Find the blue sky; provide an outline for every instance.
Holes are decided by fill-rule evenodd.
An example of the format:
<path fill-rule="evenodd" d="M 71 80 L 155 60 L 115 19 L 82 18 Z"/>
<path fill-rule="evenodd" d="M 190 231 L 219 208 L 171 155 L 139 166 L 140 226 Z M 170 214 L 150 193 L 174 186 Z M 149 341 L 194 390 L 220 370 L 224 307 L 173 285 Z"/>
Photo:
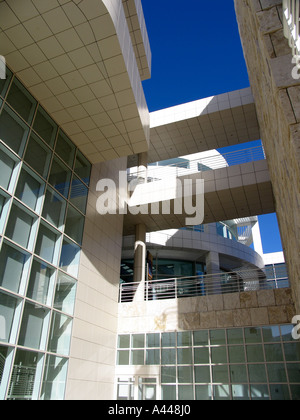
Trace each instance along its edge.
<path fill-rule="evenodd" d="M 199 99 L 243 88 L 249 87 L 249 81 L 236 21 L 233 0 L 190 0 L 186 1 L 178 0 L 142 0 L 144 13 L 152 52 L 152 79 L 143 82 L 144 91 L 150 112 Z M 282 251 L 282 248 L 276 214 L 259 216 L 264 253 Z"/>

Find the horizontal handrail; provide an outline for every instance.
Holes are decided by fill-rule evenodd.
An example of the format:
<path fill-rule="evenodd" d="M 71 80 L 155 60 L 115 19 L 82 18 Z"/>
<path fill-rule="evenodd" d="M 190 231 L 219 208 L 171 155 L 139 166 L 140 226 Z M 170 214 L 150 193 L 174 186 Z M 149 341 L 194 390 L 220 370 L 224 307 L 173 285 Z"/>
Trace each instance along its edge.
<path fill-rule="evenodd" d="M 144 176 L 147 172 L 147 182 L 151 182 L 167 178 L 172 175 L 177 177 L 191 175 L 196 173 L 214 170 L 245 163 L 247 163 L 266 159 L 265 152 L 262 145 L 254 147 L 223 153 L 217 153 L 204 157 L 193 160 L 181 162 L 164 166 L 154 166 L 148 165 L 147 170 L 142 172 L 135 168 L 133 168 L 128 170 L 128 181 Z"/>
<path fill-rule="evenodd" d="M 289 287 L 289 279 L 284 271 L 280 277 L 272 278 L 268 278 L 267 270 L 262 269 L 260 270 L 245 270 L 236 272 L 193 276 L 187 277 L 169 278 L 158 280 L 146 281 L 143 288 L 144 300 L 154 300 L 175 299 L 187 297 L 203 296 L 241 292 L 285 288 Z M 141 287 L 140 283 L 124 283 L 120 285 L 120 293 L 119 300 L 121 303 L 133 301 L 136 295 L 138 290 L 141 291 Z"/>

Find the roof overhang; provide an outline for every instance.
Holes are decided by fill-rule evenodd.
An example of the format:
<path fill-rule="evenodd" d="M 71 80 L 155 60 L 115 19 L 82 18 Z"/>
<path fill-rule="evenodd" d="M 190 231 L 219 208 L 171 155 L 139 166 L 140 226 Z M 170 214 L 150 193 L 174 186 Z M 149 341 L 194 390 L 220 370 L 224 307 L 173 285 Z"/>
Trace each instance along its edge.
<path fill-rule="evenodd" d="M 141 82 L 140 74 L 123 5 L 122 0 L 86 0 L 70 2 L 16 0 L 0 3 L 0 34 L 1 54 L 5 56 L 6 62 L 11 69 L 86 156 L 94 163 L 142 152 L 147 151 L 149 146 L 149 114 Z"/>

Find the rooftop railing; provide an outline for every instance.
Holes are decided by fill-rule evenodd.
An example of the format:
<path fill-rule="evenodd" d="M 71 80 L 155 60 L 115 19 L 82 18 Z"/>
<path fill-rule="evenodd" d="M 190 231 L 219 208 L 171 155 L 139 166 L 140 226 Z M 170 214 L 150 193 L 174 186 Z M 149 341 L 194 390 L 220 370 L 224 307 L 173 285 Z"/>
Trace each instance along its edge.
<path fill-rule="evenodd" d="M 237 272 L 186 277 L 170 278 L 145 282 L 142 292 L 144 298 L 141 299 L 141 283 L 126 283 L 120 284 L 119 301 L 121 303 L 131 302 L 135 300 L 137 293 L 139 296 L 139 300 L 151 301 L 156 300 L 176 299 L 190 297 L 216 295 L 231 293 L 276 289 L 289 287 L 289 281 L 284 270 L 277 278 L 269 278 L 267 269 L 259 270 L 245 270 Z"/>
<path fill-rule="evenodd" d="M 299 28 L 299 24 L 300 0 L 283 0 L 283 25 L 284 33 L 285 37 L 289 40 L 289 44 L 292 50 L 293 57 L 300 56 L 300 45 Z"/>
<path fill-rule="evenodd" d="M 214 170 L 245 163 L 253 162 L 266 159 L 265 152 L 262 145 L 255 147 L 232 151 L 221 154 L 217 152 L 211 154 L 211 155 L 202 157 L 195 160 L 187 160 L 185 159 L 181 162 L 164 166 L 156 165 L 149 165 L 147 169 L 147 182 L 151 182 L 168 178 L 172 175 L 178 177 L 192 175 L 201 172 Z M 128 169 L 128 181 L 141 177 L 141 173 L 136 168 Z M 142 175 L 143 178 L 145 172 Z"/>

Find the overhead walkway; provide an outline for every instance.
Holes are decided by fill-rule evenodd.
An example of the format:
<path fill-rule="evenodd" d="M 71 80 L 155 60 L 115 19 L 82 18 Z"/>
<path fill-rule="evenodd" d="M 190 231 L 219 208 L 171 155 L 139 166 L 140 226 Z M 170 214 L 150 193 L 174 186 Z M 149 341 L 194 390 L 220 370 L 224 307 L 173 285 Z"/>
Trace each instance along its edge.
<path fill-rule="evenodd" d="M 197 167 L 191 162 L 190 168 L 174 167 L 148 167 L 148 173 L 139 179 L 139 174 L 133 171 L 129 171 L 129 181 L 134 182 L 135 177 L 138 181 L 133 193 L 135 197 L 135 205 L 144 204 L 148 196 L 148 203 L 154 202 L 153 196 L 159 188 L 159 181 L 167 178 L 167 184 L 171 184 L 173 179 L 177 179 L 183 183 L 185 178 L 192 180 L 192 192 L 194 203 L 197 180 L 204 180 L 204 218 L 202 223 L 210 223 L 270 213 L 275 211 L 274 197 L 267 164 L 262 147 L 243 150 L 239 150 L 229 155 L 215 154 L 215 160 L 212 155 L 197 161 Z M 184 213 L 184 206 L 182 206 L 182 214 L 174 214 L 174 198 L 170 203 L 170 212 L 163 215 L 161 210 L 158 215 L 152 213 L 150 203 L 148 207 L 148 211 L 144 211 L 145 214 L 132 214 L 129 210 L 124 217 L 124 235 L 134 234 L 136 224 L 144 224 L 148 232 L 173 228 L 180 228 L 186 226 L 186 217 L 191 216 Z M 165 199 L 163 193 L 161 193 L 160 209 Z"/>

